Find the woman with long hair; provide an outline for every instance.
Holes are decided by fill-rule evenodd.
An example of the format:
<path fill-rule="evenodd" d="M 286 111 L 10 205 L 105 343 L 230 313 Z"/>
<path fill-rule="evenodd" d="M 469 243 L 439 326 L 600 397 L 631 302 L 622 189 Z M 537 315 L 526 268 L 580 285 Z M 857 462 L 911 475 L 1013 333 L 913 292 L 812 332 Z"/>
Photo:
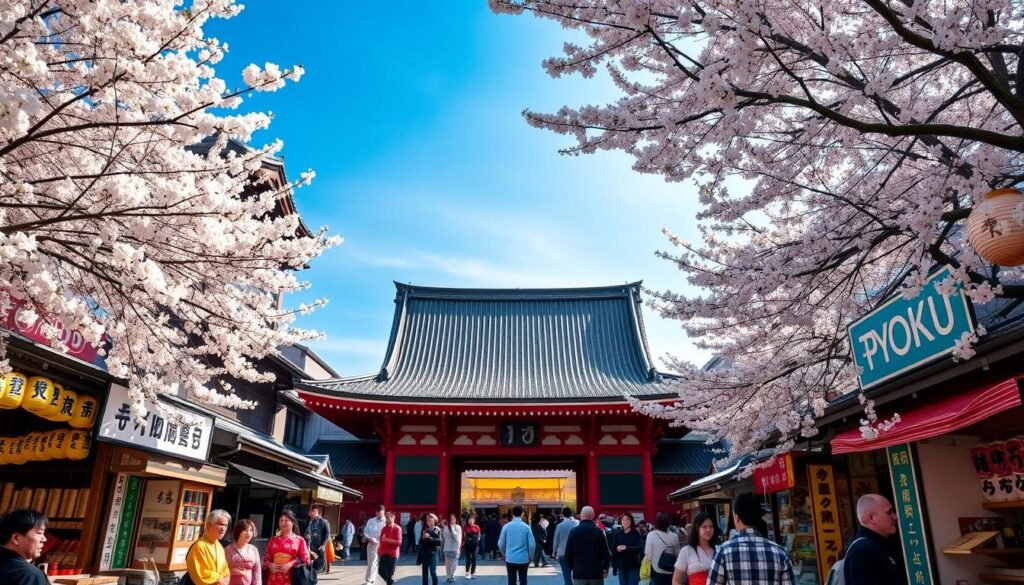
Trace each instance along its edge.
<path fill-rule="evenodd" d="M 436 571 L 437 565 L 437 551 L 441 544 L 442 534 L 441 530 L 437 525 L 438 518 L 433 514 L 426 514 L 420 537 L 420 541 L 417 559 L 417 564 L 421 565 L 422 585 L 428 585 L 428 574 L 431 578 L 433 585 L 438 585 L 438 579 Z"/>
<path fill-rule="evenodd" d="M 641 557 L 644 552 L 644 541 L 635 527 L 633 518 L 631 514 L 622 514 L 619 519 L 621 529 L 613 533 L 610 545 L 612 557 L 612 563 L 618 575 L 619 585 L 639 585 Z"/>
<path fill-rule="evenodd" d="M 645 545 L 645 556 L 651 564 L 651 585 L 671 585 L 673 576 L 673 563 L 661 563 L 663 557 L 667 559 L 669 555 L 673 560 L 677 557 L 681 548 L 678 536 L 669 531 L 670 525 L 669 517 L 663 513 L 657 513 L 654 528 L 648 535 Z"/>
<path fill-rule="evenodd" d="M 721 536 L 719 527 L 710 515 L 704 512 L 697 514 L 688 534 L 687 543 L 680 552 L 676 563 L 673 578 L 673 585 L 706 585 L 711 567 L 715 548 L 720 542 Z"/>
<path fill-rule="evenodd" d="M 457 514 L 451 513 L 448 518 L 447 524 L 442 530 L 442 551 L 444 558 L 447 578 L 447 582 L 451 583 L 455 581 L 455 574 L 457 569 L 459 556 L 462 545 L 462 531 Z"/>
<path fill-rule="evenodd" d="M 291 572 L 297 565 L 310 563 L 309 552 L 305 540 L 299 533 L 299 524 L 294 512 L 289 509 L 285 509 L 280 514 L 278 518 L 279 535 L 272 537 L 269 542 L 264 556 L 263 563 L 270 573 L 267 585 L 291 585 Z"/>
<path fill-rule="evenodd" d="M 256 526 L 250 519 L 240 519 L 235 525 L 233 533 L 234 542 L 225 547 L 225 554 L 230 570 L 230 578 L 229 585 L 262 585 L 262 571 L 260 553 L 250 542 L 256 535 Z"/>

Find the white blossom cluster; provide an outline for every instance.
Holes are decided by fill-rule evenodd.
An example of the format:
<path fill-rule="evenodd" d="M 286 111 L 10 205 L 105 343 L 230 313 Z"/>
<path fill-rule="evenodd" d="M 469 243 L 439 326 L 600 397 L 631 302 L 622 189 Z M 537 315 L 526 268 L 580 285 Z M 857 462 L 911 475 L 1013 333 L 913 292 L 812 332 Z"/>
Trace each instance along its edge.
<path fill-rule="evenodd" d="M 678 319 L 696 344 L 720 357 L 725 366 L 707 371 L 678 359 L 673 364 L 683 375 L 675 408 L 646 408 L 648 413 L 731 442 L 734 451 L 749 451 L 781 432 L 784 446 L 815 433 L 814 423 L 830 400 L 857 389 L 845 327 L 890 294 L 917 295 L 934 265 L 953 263 L 952 276 L 976 303 L 1021 292 L 1019 270 L 991 268 L 967 246 L 963 219 L 987 190 L 1020 182 L 1024 147 L 1024 62 L 1020 58 L 1024 4 L 1007 0 L 972 0 L 945 3 L 913 0 L 489 0 L 494 11 L 551 19 L 589 39 L 587 45 L 565 44 L 565 54 L 543 63 L 553 77 L 577 73 L 588 78 L 604 67 L 622 95 L 611 104 L 564 107 L 555 113 L 524 112 L 530 124 L 573 137 L 569 155 L 619 149 L 635 157 L 634 170 L 698 184 L 700 242 L 687 242 L 666 231 L 673 250 L 659 255 L 676 264 L 699 293 L 655 292 L 653 304 L 664 317 Z M 966 336 L 956 347 L 957 357 L 969 359 L 976 336 Z M 866 406 L 865 435 L 884 425 Z"/>
<path fill-rule="evenodd" d="M 233 395 L 224 380 L 268 381 L 272 378 L 253 364 L 284 346 L 319 335 L 291 327 L 293 312 L 278 306 L 278 295 L 306 288 L 294 273 L 340 240 L 307 232 L 291 204 L 293 184 L 279 180 L 264 165 L 282 145 L 275 143 L 263 149 L 233 148 L 270 123 L 266 113 L 232 113 L 250 92 L 275 90 L 303 74 L 300 66 L 285 71 L 272 64 L 244 70 L 245 87 L 229 90 L 213 69 L 228 47 L 203 33 L 208 19 L 233 17 L 241 8 L 231 0 L 145 0 L 3 0 L 0 9 L 0 305 L 9 306 L 12 298 L 28 303 L 23 314 L 44 317 L 55 346 L 60 346 L 58 328 L 78 329 L 95 346 L 109 340 L 106 362 L 111 374 L 128 381 L 135 418 L 144 415 L 143 399 L 184 387 L 201 402 L 232 407 L 252 406 Z"/>

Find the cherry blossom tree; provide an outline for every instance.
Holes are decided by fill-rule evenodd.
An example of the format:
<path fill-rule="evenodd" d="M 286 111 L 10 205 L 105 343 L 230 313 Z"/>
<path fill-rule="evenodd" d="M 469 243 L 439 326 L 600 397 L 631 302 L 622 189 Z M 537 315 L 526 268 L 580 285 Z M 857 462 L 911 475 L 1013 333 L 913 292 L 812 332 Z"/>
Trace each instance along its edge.
<path fill-rule="evenodd" d="M 266 165 L 281 146 L 279 142 L 257 149 L 239 147 L 271 122 L 269 114 L 232 112 L 253 92 L 273 91 L 302 76 L 302 67 L 250 66 L 243 71 L 244 87 L 232 90 L 213 70 L 228 46 L 204 34 L 203 27 L 211 18 L 231 18 L 241 10 L 232 0 L 146 0 L 6 0 L 0 3 L 0 283 L 0 305 L 6 313 L 18 305 L 20 321 L 45 320 L 41 328 L 56 348 L 65 349 L 60 332 L 75 329 L 96 347 L 109 347 L 105 360 L 111 374 L 127 380 L 136 418 L 144 414 L 143 399 L 184 388 L 201 402 L 231 407 L 249 406 L 218 380 L 230 378 L 259 382 L 273 379 L 254 365 L 282 345 L 316 337 L 317 333 L 291 327 L 296 312 L 311 310 L 320 302 L 290 310 L 279 307 L 278 296 L 307 287 L 294 273 L 339 240 L 307 231 L 294 211 L 292 190 L 313 177 L 309 171 L 297 182 L 276 181 Z"/>
<path fill-rule="evenodd" d="M 987 265 L 966 243 L 963 221 L 985 191 L 1021 182 L 1024 114 L 1024 4 L 1002 0 L 947 2 L 904 0 L 490 0 L 494 11 L 552 19 L 574 33 L 563 54 L 543 63 L 552 77 L 574 74 L 592 77 L 603 67 L 621 95 L 612 104 L 565 107 L 554 113 L 524 112 L 529 124 L 570 136 L 575 143 L 563 152 L 574 155 L 619 149 L 635 158 L 633 169 L 691 185 L 701 208 L 696 221 L 702 241 L 689 243 L 667 231 L 672 250 L 659 255 L 676 264 L 697 292 L 655 292 L 652 301 L 661 315 L 678 320 L 698 346 L 717 354 L 719 367 L 703 369 L 677 359 L 672 365 L 682 373 L 678 407 L 648 412 L 732 442 L 735 451 L 750 450 L 775 433 L 791 438 L 814 434 L 813 423 L 830 398 L 858 389 L 845 328 L 893 292 L 915 297 L 935 264 L 952 264 L 952 276 L 937 285 L 947 294 L 958 281 L 975 304 L 1022 295 L 1020 270 Z M 871 434 L 882 424 L 865 398 L 864 432 Z M 976 336 L 964 336 L 954 355 L 969 360 Z"/>

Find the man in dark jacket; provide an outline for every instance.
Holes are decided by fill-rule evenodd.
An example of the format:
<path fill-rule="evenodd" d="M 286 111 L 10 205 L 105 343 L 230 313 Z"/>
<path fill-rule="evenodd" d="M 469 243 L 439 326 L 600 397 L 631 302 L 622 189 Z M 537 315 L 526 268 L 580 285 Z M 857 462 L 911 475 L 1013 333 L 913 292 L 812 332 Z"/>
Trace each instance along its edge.
<path fill-rule="evenodd" d="M 309 508 L 308 515 L 309 521 L 307 527 L 307 536 L 309 543 L 309 550 L 311 554 L 312 565 L 317 572 L 322 571 L 326 568 L 329 572 L 329 568 L 326 564 L 326 548 L 331 532 L 330 523 L 322 517 L 322 507 L 318 504 L 314 504 Z"/>
<path fill-rule="evenodd" d="M 857 505 L 857 515 L 860 526 L 851 543 L 846 554 L 843 566 L 845 585 L 904 585 L 906 581 L 903 568 L 890 552 L 891 538 L 898 530 L 897 517 L 892 505 L 885 497 L 877 494 L 866 494 L 859 499 Z"/>
<path fill-rule="evenodd" d="M 607 578 L 610 560 L 610 554 L 603 530 L 594 523 L 594 511 L 592 507 L 587 506 L 580 511 L 580 524 L 574 528 L 569 534 L 566 546 L 565 556 L 566 564 L 572 568 L 573 585 L 602 585 L 605 578 Z"/>
<path fill-rule="evenodd" d="M 30 563 L 42 554 L 42 548 L 46 541 L 45 532 L 47 522 L 44 515 L 33 510 L 20 509 L 9 512 L 0 517 L 0 582 L 4 585 L 49 585 L 46 575 Z"/>
<path fill-rule="evenodd" d="M 541 515 L 538 513 L 534 515 L 531 531 L 537 544 L 532 561 L 535 567 L 547 567 L 547 561 L 544 554 L 547 541 L 547 535 L 546 531 L 540 522 Z"/>

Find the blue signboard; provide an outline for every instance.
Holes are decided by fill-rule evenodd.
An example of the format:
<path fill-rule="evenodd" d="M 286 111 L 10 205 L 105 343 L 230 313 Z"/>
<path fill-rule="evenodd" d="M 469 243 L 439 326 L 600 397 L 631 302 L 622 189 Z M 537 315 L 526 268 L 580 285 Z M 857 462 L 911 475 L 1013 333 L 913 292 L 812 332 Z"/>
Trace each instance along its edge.
<path fill-rule="evenodd" d="M 908 443 L 887 448 L 886 453 L 893 487 L 894 499 L 894 509 L 898 517 L 899 527 L 909 585 L 932 585 L 931 565 L 927 540 L 912 452 Z"/>
<path fill-rule="evenodd" d="M 931 276 L 918 297 L 908 300 L 897 294 L 850 325 L 848 331 L 854 361 L 860 370 L 859 381 L 862 389 L 867 389 L 932 360 L 950 354 L 962 334 L 974 332 L 969 302 L 961 287 L 957 285 L 954 294 L 943 296 L 934 285 L 949 276 L 949 268 L 945 267 Z"/>

